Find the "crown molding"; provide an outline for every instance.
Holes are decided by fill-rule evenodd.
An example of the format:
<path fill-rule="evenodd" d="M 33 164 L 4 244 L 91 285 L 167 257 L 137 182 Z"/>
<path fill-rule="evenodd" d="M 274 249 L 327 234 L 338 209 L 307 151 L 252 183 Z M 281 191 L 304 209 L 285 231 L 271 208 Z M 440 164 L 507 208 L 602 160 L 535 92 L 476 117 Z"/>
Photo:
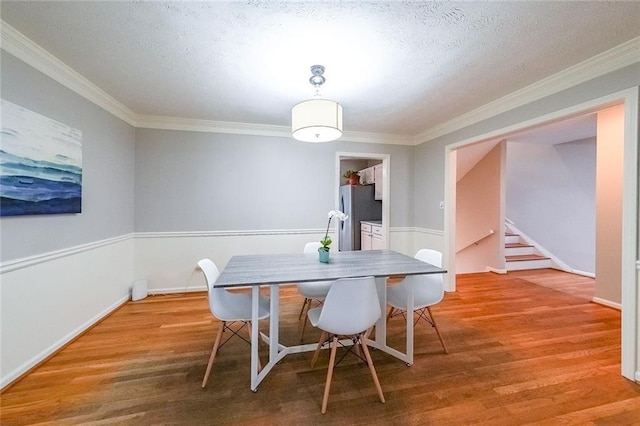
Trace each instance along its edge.
<path fill-rule="evenodd" d="M 137 114 L 125 106 L 68 66 L 22 34 L 5 22 L 0 20 L 0 34 L 1 48 L 49 77 L 131 125 L 136 122 Z"/>
<path fill-rule="evenodd" d="M 139 115 L 134 126 L 141 128 L 204 132 L 215 133 L 238 134 L 261 136 L 292 137 L 290 128 L 283 126 L 267 125 L 263 125 L 235 122 L 225 122 L 209 120 L 159 116 Z"/>
<path fill-rule="evenodd" d="M 157 116 L 137 114 L 5 22 L 0 20 L 0 48 L 107 111 L 134 127 L 170 130 L 192 131 L 260 136 L 292 137 L 289 127 L 281 126 Z M 526 87 L 415 135 L 384 134 L 361 132 L 345 132 L 340 140 L 354 142 L 401 145 L 418 145 L 542 98 L 640 61 L 640 37 L 636 37 L 616 47 Z"/>
<path fill-rule="evenodd" d="M 291 138 L 291 128 L 286 126 L 266 125 L 260 125 L 247 123 L 214 121 L 208 120 L 173 117 L 142 115 L 139 115 L 134 126 L 141 128 L 218 133 L 281 137 Z M 400 145 L 414 145 L 414 137 L 407 135 L 379 134 L 375 133 L 355 132 L 344 132 L 340 140 L 345 141 L 365 143 L 391 144 Z"/>
<path fill-rule="evenodd" d="M 340 139 L 342 141 L 385 144 L 398 145 L 416 145 L 414 137 L 411 135 L 387 134 L 380 133 L 354 132 L 345 131 Z"/>
<path fill-rule="evenodd" d="M 524 105 L 606 74 L 636 63 L 640 61 L 640 36 L 624 43 L 530 85 L 439 125 L 415 135 L 414 141 L 416 145 L 426 142 L 513 109 Z"/>

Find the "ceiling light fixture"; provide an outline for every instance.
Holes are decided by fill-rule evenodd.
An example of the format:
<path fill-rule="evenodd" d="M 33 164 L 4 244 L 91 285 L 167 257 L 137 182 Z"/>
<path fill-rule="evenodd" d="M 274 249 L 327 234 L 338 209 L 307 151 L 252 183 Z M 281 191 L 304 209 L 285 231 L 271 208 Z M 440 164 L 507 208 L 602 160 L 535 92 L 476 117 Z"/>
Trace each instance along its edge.
<path fill-rule="evenodd" d="M 320 98 L 320 88 L 326 79 L 323 75 L 325 70 L 323 66 L 314 64 L 311 68 L 312 75 L 308 81 L 315 87 L 315 93 L 314 98 L 297 104 L 291 109 L 292 125 L 292 135 L 295 139 L 306 142 L 328 142 L 339 138 L 342 134 L 342 107 L 339 103 L 329 100 Z"/>

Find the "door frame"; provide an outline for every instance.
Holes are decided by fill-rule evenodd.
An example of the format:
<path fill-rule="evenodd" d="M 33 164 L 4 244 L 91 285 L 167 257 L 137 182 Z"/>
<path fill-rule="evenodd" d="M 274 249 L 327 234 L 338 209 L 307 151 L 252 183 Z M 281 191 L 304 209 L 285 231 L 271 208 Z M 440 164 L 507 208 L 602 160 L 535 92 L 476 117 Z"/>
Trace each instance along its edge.
<path fill-rule="evenodd" d="M 445 259 L 447 271 L 445 287 L 448 291 L 455 291 L 455 270 L 456 166 L 456 149 L 480 142 L 504 137 L 515 132 L 584 114 L 593 113 L 611 106 L 624 104 L 624 168 L 622 214 L 622 226 L 621 303 L 622 307 L 621 316 L 622 321 L 621 332 L 621 370 L 623 376 L 631 380 L 640 381 L 640 335 L 638 275 L 640 275 L 640 261 L 638 261 L 638 177 L 638 148 L 639 86 L 628 89 L 546 114 L 535 118 L 445 146 L 445 218 L 444 223 L 445 245 Z"/>

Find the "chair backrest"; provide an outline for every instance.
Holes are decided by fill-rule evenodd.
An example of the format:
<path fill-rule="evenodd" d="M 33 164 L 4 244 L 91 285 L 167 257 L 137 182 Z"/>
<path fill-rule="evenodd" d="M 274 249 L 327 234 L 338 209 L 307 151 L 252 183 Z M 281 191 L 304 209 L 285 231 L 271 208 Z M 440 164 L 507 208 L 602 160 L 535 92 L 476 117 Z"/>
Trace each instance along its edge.
<path fill-rule="evenodd" d="M 435 304 L 440 302 L 444 298 L 443 278 L 443 274 L 430 274 L 426 275 L 408 276 L 400 285 L 404 286 L 405 291 L 408 291 L 407 286 L 413 284 L 414 296 L 414 306 L 416 309 Z M 417 259 L 438 267 L 442 267 L 442 253 L 436 250 L 430 249 L 420 249 L 414 257 Z"/>
<path fill-rule="evenodd" d="M 374 276 L 361 278 L 345 278 L 334 281 L 326 297 L 319 317 L 317 326 L 321 329 L 333 334 L 346 335 L 357 334 L 366 330 L 375 324 L 382 314 Z"/>
<path fill-rule="evenodd" d="M 215 284 L 220 274 L 219 270 L 213 261 L 209 259 L 201 259 L 197 264 L 204 274 L 207 283 L 208 291 L 208 298 L 210 310 L 215 317 L 216 313 L 221 311 L 223 297 L 226 292 L 223 288 L 216 288 Z"/>
<path fill-rule="evenodd" d="M 322 247 L 322 244 L 319 242 L 310 242 L 306 244 L 304 248 L 303 253 L 313 253 L 317 252 L 320 247 Z"/>

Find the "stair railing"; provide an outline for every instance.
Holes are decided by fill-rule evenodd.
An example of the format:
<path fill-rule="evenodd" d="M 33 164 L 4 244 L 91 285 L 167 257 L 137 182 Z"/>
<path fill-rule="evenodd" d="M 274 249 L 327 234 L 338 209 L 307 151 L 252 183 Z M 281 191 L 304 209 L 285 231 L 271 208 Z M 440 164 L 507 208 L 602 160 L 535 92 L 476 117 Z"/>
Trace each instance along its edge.
<path fill-rule="evenodd" d="M 472 245 L 476 245 L 482 240 L 494 234 L 494 230 L 491 229 L 487 231 L 468 241 L 467 243 L 463 244 L 456 248 L 456 253 L 461 251 L 467 248 Z"/>

